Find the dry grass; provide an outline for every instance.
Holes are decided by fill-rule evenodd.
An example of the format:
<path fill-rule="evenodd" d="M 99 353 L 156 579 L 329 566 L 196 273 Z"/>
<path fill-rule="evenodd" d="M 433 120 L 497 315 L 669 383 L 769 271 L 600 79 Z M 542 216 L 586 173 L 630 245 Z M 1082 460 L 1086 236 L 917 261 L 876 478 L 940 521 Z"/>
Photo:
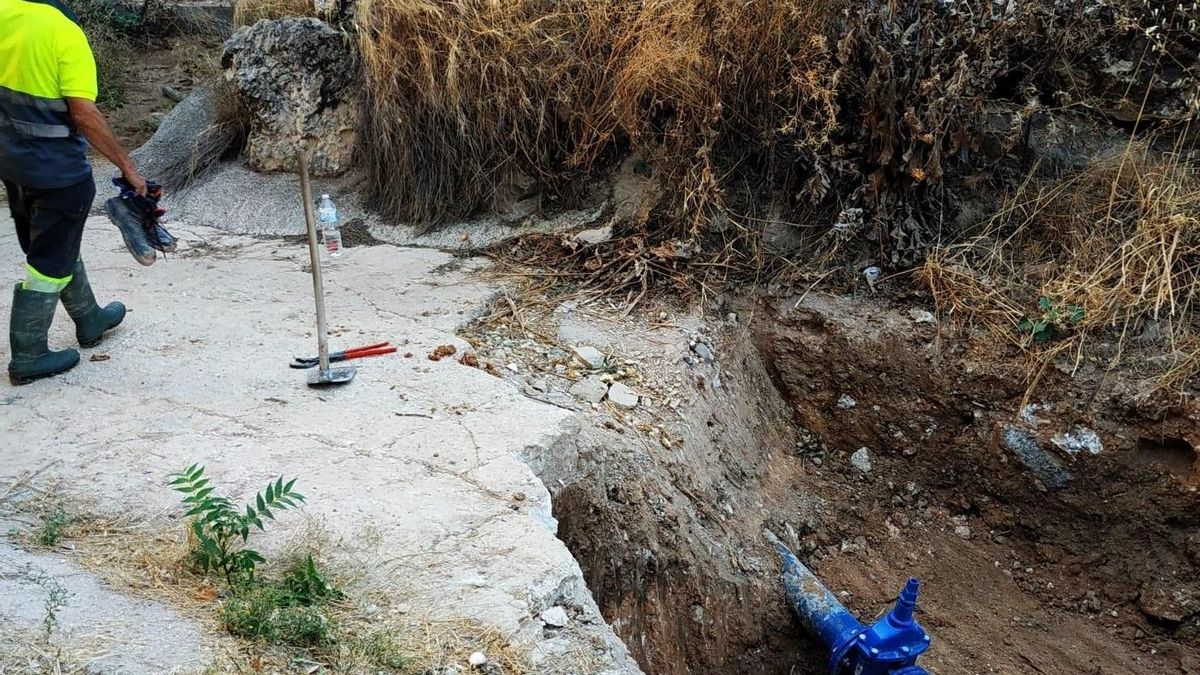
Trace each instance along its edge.
<path fill-rule="evenodd" d="M 174 191 L 184 188 L 209 171 L 223 158 L 240 150 L 249 131 L 252 116 L 241 100 L 234 92 L 231 85 L 225 81 L 212 79 L 214 113 L 213 121 L 189 140 L 186 154 L 171 152 L 162 154 L 163 160 L 157 164 L 155 178 L 169 190 Z"/>
<path fill-rule="evenodd" d="M 1195 312 L 1200 286 L 1200 167 L 1186 159 L 1182 147 L 1164 155 L 1152 151 L 1146 143 L 1132 143 L 1126 153 L 1098 159 L 1085 170 L 1045 184 L 1024 185 L 974 240 L 934 251 L 919 276 L 932 291 L 940 311 L 983 322 L 1001 336 L 1033 351 L 1036 358 L 1032 384 L 1054 359 L 1066 359 L 1071 368 L 1078 368 L 1091 341 L 1098 339 L 1115 343 L 1115 353 L 1108 358 L 1109 369 L 1121 365 L 1134 344 L 1154 345 L 1148 361 L 1157 364 L 1156 386 L 1142 395 L 1168 390 L 1180 394 L 1200 373 L 1200 334 Z M 1061 310 L 1053 338 L 1040 346 L 1022 320 L 1046 315 L 1045 304 Z M 1079 320 L 1062 318 L 1073 311 Z"/>
<path fill-rule="evenodd" d="M 465 666 L 471 653 L 482 650 L 509 675 L 520 675 L 529 671 L 523 656 L 502 633 L 464 618 L 441 618 L 407 607 L 401 612 L 396 609 L 403 594 L 399 589 L 361 588 L 353 579 L 362 573 L 339 564 L 332 581 L 347 591 L 349 598 L 329 605 L 327 615 L 334 625 L 334 643 L 315 652 L 260 644 L 227 636 L 221 639 L 223 655 L 212 668 L 212 672 L 240 672 L 247 663 L 257 670 L 270 665 L 285 673 L 320 665 L 334 673 L 385 672 L 422 672 L 428 668 L 454 664 Z M 77 550 L 77 563 L 118 589 L 173 606 L 215 633 L 222 632 L 216 609 L 224 592 L 213 578 L 195 574 L 188 565 L 189 540 L 182 526 L 165 526 L 160 522 L 123 523 L 90 519 L 68 533 Z M 328 539 L 311 521 L 286 546 L 308 549 L 313 542 L 320 544 Z M 300 553 L 296 550 L 276 556 L 281 560 Z"/>
<path fill-rule="evenodd" d="M 313 0 L 237 0 L 234 5 L 233 23 L 235 27 L 252 25 L 261 20 L 271 20 L 292 17 L 306 17 L 315 15 L 315 8 Z"/>
<path fill-rule="evenodd" d="M 827 60 L 819 32 L 827 3 L 799 0 L 748 3 L 737 0 L 652 0 L 642 3 L 608 0 L 486 2 L 477 0 L 369 0 L 358 7 L 359 42 L 367 79 L 363 140 L 374 198 L 388 215 L 421 223 L 437 223 L 502 203 L 513 187 L 534 180 L 556 201 L 570 201 L 592 177 L 605 174 L 628 149 L 644 154 L 669 186 L 668 210 L 695 223 L 722 202 L 722 171 L 715 158 L 727 149 L 729 162 L 775 140 L 779 128 L 796 135 L 801 129 L 780 124 L 780 118 L 801 119 L 812 146 L 831 131 L 832 93 L 822 89 L 816 73 Z M 805 101 L 824 100 L 824 107 L 797 103 L 801 91 Z"/>

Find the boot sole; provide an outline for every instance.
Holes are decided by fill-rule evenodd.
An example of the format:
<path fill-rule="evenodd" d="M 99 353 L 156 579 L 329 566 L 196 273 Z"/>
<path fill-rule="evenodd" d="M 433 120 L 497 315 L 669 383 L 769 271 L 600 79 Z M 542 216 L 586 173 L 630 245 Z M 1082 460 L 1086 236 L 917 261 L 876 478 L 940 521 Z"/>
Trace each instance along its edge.
<path fill-rule="evenodd" d="M 77 362 L 70 366 L 62 369 L 49 372 L 26 376 L 18 376 L 9 371 L 9 377 L 10 383 L 14 386 L 20 386 L 28 384 L 44 379 L 56 376 L 72 370 L 79 363 Z"/>

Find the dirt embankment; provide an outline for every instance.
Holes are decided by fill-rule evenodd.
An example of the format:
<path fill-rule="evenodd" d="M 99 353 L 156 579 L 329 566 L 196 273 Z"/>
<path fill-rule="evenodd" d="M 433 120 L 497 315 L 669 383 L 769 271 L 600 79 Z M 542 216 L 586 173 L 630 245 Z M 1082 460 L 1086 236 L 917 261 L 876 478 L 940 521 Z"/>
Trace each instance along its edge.
<path fill-rule="evenodd" d="M 1200 519 L 1196 489 L 1200 475 L 1194 448 L 1200 438 L 1194 405 L 1148 411 L 1131 396 L 1136 387 L 1115 375 L 1100 379 L 1050 372 L 1023 411 L 1026 365 L 1020 355 L 998 352 L 990 341 L 937 335 L 936 325 L 914 322 L 900 309 L 871 301 L 813 296 L 794 309 L 758 306 L 749 328 L 729 329 L 717 347 L 718 365 L 663 364 L 684 370 L 697 395 L 691 409 L 667 425 L 680 441 L 668 447 L 614 431 L 588 431 L 573 441 L 580 471 L 556 488 L 555 509 L 562 537 L 576 555 L 604 612 L 648 673 L 825 673 L 825 652 L 802 635 L 778 593 L 778 564 L 761 540 L 763 526 L 778 530 L 859 617 L 869 621 L 889 606 L 907 575 L 924 581 L 920 615 L 936 642 L 924 662 L 937 673 L 1200 673 Z M 865 447 L 869 470 L 850 456 Z"/>

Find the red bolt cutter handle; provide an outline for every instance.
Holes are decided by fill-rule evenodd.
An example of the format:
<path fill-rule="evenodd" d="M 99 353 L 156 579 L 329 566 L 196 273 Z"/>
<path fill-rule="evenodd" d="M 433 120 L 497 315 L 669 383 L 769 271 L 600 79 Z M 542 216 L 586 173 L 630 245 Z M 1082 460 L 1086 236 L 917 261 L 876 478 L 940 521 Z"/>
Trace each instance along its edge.
<path fill-rule="evenodd" d="M 330 362 L 337 362 L 359 358 L 393 353 L 397 352 L 397 347 L 391 346 L 389 341 L 356 347 L 330 354 Z M 315 357 L 307 358 L 296 357 L 290 365 L 291 368 L 302 369 L 314 367 L 319 364 L 319 358 Z"/>

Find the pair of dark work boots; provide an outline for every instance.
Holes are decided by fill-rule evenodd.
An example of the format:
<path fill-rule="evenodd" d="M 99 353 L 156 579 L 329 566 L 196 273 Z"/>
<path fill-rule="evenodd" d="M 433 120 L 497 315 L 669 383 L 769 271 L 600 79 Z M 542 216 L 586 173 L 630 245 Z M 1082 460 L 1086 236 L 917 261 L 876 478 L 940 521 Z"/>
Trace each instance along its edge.
<path fill-rule="evenodd" d="M 75 324 L 77 339 L 81 347 L 93 347 L 101 343 L 104 333 L 119 325 L 126 315 L 126 308 L 121 302 L 112 302 L 102 308 L 97 302 L 90 286 L 82 260 L 76 262 L 71 281 L 59 293 L 28 290 L 19 282 L 14 289 L 10 326 L 11 361 L 8 367 L 9 380 L 15 385 L 23 384 L 62 373 L 74 368 L 80 362 L 80 353 L 74 349 L 51 351 L 48 345 L 48 332 L 60 299 Z"/>

